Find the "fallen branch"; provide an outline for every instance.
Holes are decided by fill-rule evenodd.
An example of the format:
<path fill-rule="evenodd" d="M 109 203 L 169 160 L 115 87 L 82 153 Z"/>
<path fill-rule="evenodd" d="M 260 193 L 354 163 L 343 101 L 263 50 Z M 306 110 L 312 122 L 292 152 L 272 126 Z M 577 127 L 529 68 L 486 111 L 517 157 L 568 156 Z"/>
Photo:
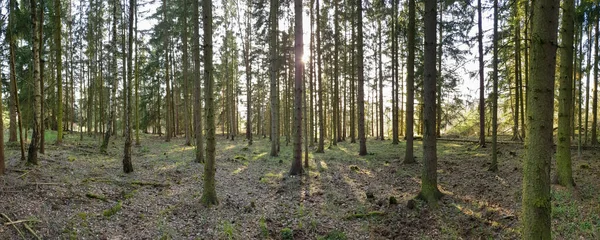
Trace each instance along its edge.
<path fill-rule="evenodd" d="M 13 225 L 12 225 L 22 238 L 25 239 L 24 235 L 17 226 Z M 12 222 L 12 221 L 8 216 L 3 213 L 0 213 L 0 214 L 10 222 Z"/>
<path fill-rule="evenodd" d="M 131 184 L 134 185 L 146 186 L 161 187 L 168 187 L 171 185 L 167 183 L 150 182 L 134 181 L 132 181 Z"/>
<path fill-rule="evenodd" d="M 30 222 L 40 222 L 39 220 L 35 219 L 26 219 L 22 220 L 12 221 L 4 223 L 5 226 L 21 223 Z"/>
<path fill-rule="evenodd" d="M 85 196 L 89 198 L 96 199 L 103 201 L 107 201 L 107 198 L 105 196 L 101 195 L 99 195 L 91 193 L 86 193 L 86 195 Z"/>
<path fill-rule="evenodd" d="M 23 223 L 26 229 L 30 231 L 30 233 L 36 237 L 36 239 L 41 240 L 42 238 L 36 234 L 36 233 L 27 223 Z"/>

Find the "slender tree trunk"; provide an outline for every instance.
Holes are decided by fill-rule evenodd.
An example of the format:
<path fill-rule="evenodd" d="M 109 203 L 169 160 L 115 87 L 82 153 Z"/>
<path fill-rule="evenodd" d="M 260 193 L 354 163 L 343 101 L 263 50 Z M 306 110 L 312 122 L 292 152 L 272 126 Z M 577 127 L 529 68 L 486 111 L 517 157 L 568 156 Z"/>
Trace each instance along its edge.
<path fill-rule="evenodd" d="M 193 12 L 192 16 L 193 34 L 192 41 L 193 39 L 193 43 L 192 49 L 194 65 L 193 73 L 194 79 L 194 121 L 195 125 L 194 127 L 196 143 L 195 156 L 195 161 L 199 163 L 205 163 L 204 148 L 204 139 L 202 129 L 203 129 L 202 118 L 202 97 L 201 93 L 200 64 L 200 47 L 199 24 L 199 0 L 192 0 L 192 6 Z"/>
<path fill-rule="evenodd" d="M 415 55 L 415 37 L 416 29 L 415 25 L 416 17 L 416 7 L 415 0 L 408 0 L 409 15 L 408 18 L 408 37 L 407 42 L 408 54 L 406 66 L 407 66 L 406 91 L 407 96 L 406 99 L 406 147 L 404 163 L 406 164 L 415 163 L 414 154 L 414 144 L 413 140 L 414 134 L 414 81 L 415 75 L 414 71 Z"/>
<path fill-rule="evenodd" d="M 215 164 L 216 147 L 215 130 L 215 116 L 214 91 L 213 87 L 214 83 L 213 74 L 213 61 L 212 26 L 213 22 L 212 11 L 212 1 L 204 1 L 202 11 L 203 11 L 204 43 L 204 66 L 205 92 L 204 96 L 206 104 L 205 114 L 206 118 L 206 138 L 207 142 L 206 151 L 206 163 L 204 167 L 204 174 L 203 193 L 201 199 L 202 204 L 206 206 L 216 205 L 218 202 L 215 187 Z"/>
<path fill-rule="evenodd" d="M 302 0 L 294 0 L 295 12 L 295 22 L 294 26 L 295 48 L 295 66 L 294 73 L 295 77 L 294 94 L 294 159 L 291 166 L 290 175 L 300 175 L 303 173 L 302 160 L 302 113 L 303 91 L 303 65 L 302 61 L 303 51 L 303 42 L 302 13 Z"/>
<path fill-rule="evenodd" d="M 111 67 L 112 81 L 111 95 L 109 99 L 110 114 L 106 124 L 106 129 L 103 140 L 100 150 L 102 153 L 106 153 L 110 137 L 113 133 L 113 124 L 116 120 L 116 107 L 117 103 L 116 94 L 118 82 L 117 73 L 117 52 L 116 48 L 117 44 L 117 39 L 116 35 L 117 31 L 117 0 L 113 0 L 113 15 L 112 36 L 111 49 L 113 54 Z"/>
<path fill-rule="evenodd" d="M 21 154 L 21 161 L 25 161 L 25 156 L 23 136 L 23 132 L 22 123 L 19 104 L 19 100 L 17 92 L 16 77 L 15 62 L 16 64 L 15 55 L 15 45 L 14 20 L 16 8 L 16 0 L 10 0 L 9 28 L 10 31 L 9 36 L 10 68 L 10 82 L 12 106 L 15 108 L 11 110 L 11 116 L 14 110 L 18 125 L 20 146 Z M 12 132 L 10 135 L 12 136 Z"/>
<path fill-rule="evenodd" d="M 135 127 L 136 130 L 135 135 L 135 146 L 141 146 L 139 135 L 139 122 L 140 124 L 139 117 L 139 70 L 138 53 L 139 55 L 138 46 L 138 39 L 137 35 L 138 25 L 137 4 L 137 0 L 134 11 L 135 19 L 135 38 L 134 36 L 135 42 L 135 71 L 134 75 L 135 81 Z M 186 86 L 186 98 L 188 95 L 187 88 Z M 187 74 L 185 80 L 187 85 Z M 187 48 L 185 48 L 185 53 L 187 53 Z M 188 106 L 186 102 L 186 111 Z M 187 34 L 185 39 L 187 40 Z M 189 140 L 188 145 L 189 147 Z M 187 28 L 184 29 L 187 30 Z"/>
<path fill-rule="evenodd" d="M 317 78 L 318 90 L 318 102 L 317 104 L 319 108 L 319 121 L 318 119 L 319 125 L 319 140 L 316 152 L 319 153 L 324 153 L 324 139 L 326 134 L 324 110 L 323 99 L 323 94 L 324 88 L 322 80 L 321 50 L 321 30 L 320 7 L 320 1 L 316 0 L 316 10 L 317 14 L 316 21 L 316 36 L 317 50 L 316 48 L 317 56 L 317 68 L 318 74 Z"/>
<path fill-rule="evenodd" d="M 599 28 L 600 23 L 596 22 L 595 27 L 595 35 L 594 39 L 595 43 L 595 50 L 596 48 L 594 59 L 594 79 L 592 110 L 592 118 L 591 141 L 591 145 L 598 145 L 597 130 L 598 126 L 597 121 L 598 96 L 598 65 L 600 58 L 599 49 L 598 51 L 599 45 L 599 37 L 600 33 Z"/>
<path fill-rule="evenodd" d="M 482 5 L 481 0 L 478 0 L 478 4 L 477 8 L 478 14 L 478 40 L 479 58 L 478 56 L 479 62 L 479 79 L 480 87 L 479 94 L 480 92 L 479 101 L 479 144 L 482 148 L 486 148 L 485 137 L 485 93 L 484 70 L 483 42 L 482 17 Z"/>
<path fill-rule="evenodd" d="M 357 0 L 357 36 L 358 44 L 357 48 L 358 74 L 358 93 L 357 97 L 358 111 L 358 137 L 360 142 L 359 155 L 363 156 L 367 154 L 365 130 L 364 88 L 364 58 L 363 60 L 364 50 L 363 37 L 362 0 Z"/>
<path fill-rule="evenodd" d="M 136 4 L 136 0 L 129 0 L 129 23 L 128 29 L 129 33 L 128 35 L 127 68 L 127 76 L 125 92 L 126 107 L 125 122 L 125 141 L 124 146 L 123 169 L 126 174 L 127 173 L 133 172 L 131 157 L 132 133 L 131 125 L 132 95 L 132 76 L 133 78 L 132 68 L 133 36 L 133 29 L 134 9 Z"/>
<path fill-rule="evenodd" d="M 40 142 L 41 118 L 41 100 L 40 60 L 40 35 L 39 29 L 41 27 L 37 17 L 38 13 L 36 0 L 30 0 L 30 8 L 33 27 L 32 31 L 33 41 L 32 47 L 33 51 L 33 71 L 34 75 L 33 84 L 33 121 L 32 128 L 33 130 L 31 142 L 29 146 L 28 152 L 27 163 L 37 165 L 38 161 L 37 155 Z"/>
<path fill-rule="evenodd" d="M 442 110 L 442 94 L 443 96 L 442 87 L 444 82 L 442 74 L 442 68 L 443 46 L 443 27 L 444 29 L 443 20 L 443 12 L 445 8 L 445 1 L 441 1 L 441 5 L 438 11 L 439 13 L 439 19 L 438 24 L 439 28 L 438 33 L 439 34 L 437 54 L 437 74 L 436 78 L 437 82 L 436 91 L 437 92 L 436 97 L 436 137 L 441 137 L 441 132 Z"/>
<path fill-rule="evenodd" d="M 246 137 L 248 140 L 248 145 L 252 145 L 253 141 L 252 130 L 252 113 L 253 115 L 252 106 L 252 66 L 250 61 L 251 43 L 251 35 L 252 31 L 251 16 L 250 12 L 251 10 L 251 1 L 248 1 L 248 7 L 246 15 L 246 37 L 244 45 L 244 61 L 246 72 L 247 105 L 246 124 Z"/>
<path fill-rule="evenodd" d="M 556 155 L 557 165 L 557 176 L 558 184 L 569 187 L 574 187 L 574 181 L 572 176 L 571 151 L 571 139 L 570 137 L 571 131 L 570 127 L 572 122 L 571 109 L 575 107 L 572 101 L 573 67 L 573 48 L 574 24 L 575 4 L 573 0 L 564 0 L 562 7 L 562 20 L 560 31 L 560 39 L 561 45 L 560 51 L 559 103 L 557 147 Z"/>
<path fill-rule="evenodd" d="M 424 117 L 423 152 L 423 167 L 421 181 L 421 190 L 417 198 L 423 199 L 431 205 L 437 205 L 437 201 L 442 195 L 437 186 L 437 155 L 436 151 L 437 147 L 436 138 L 436 66 L 436 12 L 437 4 L 435 0 L 425 0 L 424 7 L 424 33 L 425 37 L 424 54 L 424 81 L 423 85 L 424 97 L 424 109 L 423 113 Z"/>
<path fill-rule="evenodd" d="M 278 67 L 277 62 L 278 57 L 277 52 L 277 44 L 278 14 L 279 4 L 278 0 L 271 0 L 270 7 L 270 54 L 271 54 L 270 58 L 270 88 L 271 122 L 271 147 L 270 156 L 278 156 L 279 150 L 279 98 L 278 94 L 279 90 L 278 86 L 277 67 Z"/>
<path fill-rule="evenodd" d="M 44 18 L 44 0 L 40 0 L 40 5 L 39 3 L 40 10 L 39 14 L 40 17 L 38 29 L 39 31 L 39 38 L 38 45 L 39 43 L 38 57 L 40 62 L 39 65 L 39 79 L 35 78 L 40 82 L 40 110 L 39 127 L 38 131 L 39 135 L 39 153 L 45 154 L 45 111 L 44 76 L 44 72 L 45 62 L 43 58 L 44 42 L 43 34 Z M 32 142 L 33 140 L 33 133 L 32 135 Z M 35 105 L 35 99 L 34 101 L 34 107 Z"/>
<path fill-rule="evenodd" d="M 56 68 L 57 100 L 57 113 L 58 111 L 57 120 L 57 135 L 56 144 L 61 144 L 63 137 L 63 105 L 62 66 L 62 44 L 61 46 L 62 38 L 61 7 L 61 0 L 54 0 L 55 16 L 54 22 L 55 26 L 55 33 L 54 31 L 56 54 L 55 56 Z"/>
<path fill-rule="evenodd" d="M 532 25 L 531 58 L 529 90 L 527 101 L 527 125 L 526 152 L 523 165 L 523 182 L 522 211 L 521 220 L 523 225 L 522 232 L 523 239 L 551 239 L 551 204 L 550 181 L 550 165 L 553 152 L 552 148 L 553 142 L 553 113 L 554 89 L 557 41 L 557 35 L 559 8 L 559 0 L 551 0 L 547 1 L 534 1 Z"/>
<path fill-rule="evenodd" d="M 498 150 L 497 149 L 498 110 L 498 37 L 498 0 L 494 0 L 494 6 L 493 41 L 493 57 L 492 61 L 493 69 L 492 76 L 493 80 L 492 105 L 492 161 L 490 166 L 488 170 L 494 172 L 498 171 L 497 154 Z"/>
<path fill-rule="evenodd" d="M 588 144 L 589 116 L 590 89 L 591 67 L 591 58 L 592 58 L 591 54 L 593 51 L 591 50 L 593 46 L 592 43 L 592 25 L 594 24 L 589 24 L 588 27 L 588 37 L 587 35 L 588 43 L 588 51 L 586 68 L 587 72 L 586 84 L 585 111 L 585 123 L 584 134 L 585 132 L 584 140 L 584 144 L 586 145 Z"/>
<path fill-rule="evenodd" d="M 384 124 L 383 101 L 383 80 L 382 57 L 382 40 L 381 25 L 381 21 L 378 21 L 378 64 L 379 92 L 379 103 L 378 107 L 379 115 L 379 132 L 381 133 L 380 140 L 385 140 L 384 128 Z"/>

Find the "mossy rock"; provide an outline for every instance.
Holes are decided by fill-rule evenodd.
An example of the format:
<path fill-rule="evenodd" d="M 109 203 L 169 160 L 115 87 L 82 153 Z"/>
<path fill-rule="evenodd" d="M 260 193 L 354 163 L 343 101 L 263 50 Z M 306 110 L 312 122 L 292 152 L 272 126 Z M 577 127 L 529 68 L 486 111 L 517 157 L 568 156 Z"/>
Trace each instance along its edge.
<path fill-rule="evenodd" d="M 283 228 L 281 231 L 281 238 L 284 240 L 293 240 L 294 238 L 293 234 L 293 230 L 292 230 L 289 228 Z"/>

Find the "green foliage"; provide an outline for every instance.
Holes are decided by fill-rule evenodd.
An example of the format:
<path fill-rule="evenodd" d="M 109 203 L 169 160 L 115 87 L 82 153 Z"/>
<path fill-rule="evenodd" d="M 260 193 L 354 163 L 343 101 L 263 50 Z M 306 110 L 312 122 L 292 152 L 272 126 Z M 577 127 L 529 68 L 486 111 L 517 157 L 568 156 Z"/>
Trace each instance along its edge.
<path fill-rule="evenodd" d="M 235 225 L 229 222 L 223 222 L 222 226 L 222 230 L 223 234 L 227 239 L 232 240 L 230 239 L 235 239 L 236 234 Z"/>
<path fill-rule="evenodd" d="M 292 240 L 294 239 L 293 234 L 293 230 L 292 230 L 289 228 L 283 228 L 281 231 L 281 238 L 284 240 Z"/>
<path fill-rule="evenodd" d="M 330 232 L 327 235 L 316 238 L 319 240 L 346 240 L 347 238 L 346 234 L 345 233 L 338 230 L 334 230 Z"/>
<path fill-rule="evenodd" d="M 269 236 L 269 232 L 268 227 L 266 221 L 264 217 L 261 217 L 259 220 L 259 224 L 261 235 L 263 238 L 267 238 Z"/>
<path fill-rule="evenodd" d="M 108 217 L 110 217 L 117 213 L 121 210 L 122 206 L 122 202 L 120 201 L 118 201 L 114 206 L 108 209 L 103 212 L 103 216 Z"/>

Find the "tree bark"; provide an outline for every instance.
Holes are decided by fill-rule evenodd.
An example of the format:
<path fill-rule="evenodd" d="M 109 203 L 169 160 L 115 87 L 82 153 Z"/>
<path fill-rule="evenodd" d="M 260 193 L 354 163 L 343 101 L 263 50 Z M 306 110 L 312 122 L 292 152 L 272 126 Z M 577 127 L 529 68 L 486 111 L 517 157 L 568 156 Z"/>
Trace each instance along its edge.
<path fill-rule="evenodd" d="M 33 81 L 33 121 L 32 127 L 33 131 L 30 145 L 28 150 L 27 163 L 37 165 L 38 161 L 37 157 L 40 141 L 41 119 L 41 100 L 40 60 L 40 36 L 39 32 L 40 24 L 37 17 L 38 13 L 36 0 L 30 0 L 30 7 L 33 30 L 32 34 L 33 38 L 32 44 L 33 54 L 33 72 L 34 76 Z"/>
<path fill-rule="evenodd" d="M 498 0 L 494 0 L 494 4 L 493 37 L 493 56 L 492 63 L 493 67 L 492 78 L 493 83 L 492 102 L 492 161 L 490 166 L 488 170 L 494 172 L 498 171 L 498 165 L 497 160 L 498 156 L 497 143 L 498 119 L 498 37 Z"/>
<path fill-rule="evenodd" d="M 425 0 L 424 7 L 424 33 L 425 37 L 424 54 L 424 81 L 423 85 L 424 97 L 424 106 L 423 115 L 424 120 L 423 149 L 423 167 L 421 181 L 421 190 L 418 197 L 432 205 L 437 205 L 437 201 L 442 195 L 437 186 L 437 162 L 436 123 L 436 62 L 436 11 L 437 5 L 436 0 Z"/>
<path fill-rule="evenodd" d="M 202 103 L 200 71 L 200 47 L 199 24 L 199 0 L 192 0 L 192 6 L 193 12 L 192 16 L 193 34 L 193 45 L 192 47 L 194 66 L 193 72 L 194 76 L 194 121 L 195 125 L 194 127 L 196 143 L 195 154 L 195 161 L 199 163 L 205 163 L 204 148 L 204 138 L 202 130 L 203 128 L 202 119 Z"/>
<path fill-rule="evenodd" d="M 527 98 L 527 125 L 526 152 L 523 165 L 522 216 L 521 216 L 523 227 L 522 235 L 523 239 L 551 239 L 551 204 L 550 181 L 550 165 L 553 152 L 552 148 L 553 142 L 553 110 L 555 74 L 559 4 L 559 0 L 549 0 L 547 1 L 534 1 L 532 18 L 531 55 L 529 91 Z"/>
<path fill-rule="evenodd" d="M 204 68 L 205 90 L 204 99 L 206 103 L 205 115 L 206 117 L 206 138 L 207 142 L 206 151 L 206 162 L 204 167 L 203 186 L 203 193 L 201 199 L 202 204 L 208 207 L 219 203 L 218 202 L 215 187 L 215 160 L 216 150 L 215 127 L 215 116 L 214 91 L 213 87 L 214 83 L 213 70 L 213 46 L 212 42 L 213 36 L 212 26 L 213 22 L 212 11 L 212 1 L 203 1 L 203 8 L 204 46 Z"/>
<path fill-rule="evenodd" d="M 133 172 L 133 168 L 131 158 L 132 133 L 131 124 L 131 112 L 132 108 L 131 104 L 132 92 L 131 94 L 132 88 L 132 54 L 133 50 L 132 46 L 133 42 L 133 30 L 134 8 L 137 0 L 129 0 L 129 24 L 128 31 L 129 29 L 128 40 L 127 65 L 127 76 L 125 94 L 126 105 L 125 122 L 125 141 L 124 146 L 123 169 L 125 173 Z"/>
<path fill-rule="evenodd" d="M 408 50 L 408 54 L 406 66 L 407 70 L 406 87 L 406 135 L 406 147 L 404 163 L 406 164 L 415 163 L 414 154 L 414 108 L 414 80 L 415 76 L 414 72 L 415 54 L 415 37 L 416 29 L 415 25 L 416 17 L 416 7 L 415 0 L 408 0 L 409 15 L 408 18 L 408 37 L 407 42 Z"/>
<path fill-rule="evenodd" d="M 573 76 L 573 48 L 574 24 L 575 4 L 573 0 L 563 0 L 561 25 L 560 32 L 560 41 L 562 45 L 560 51 L 559 103 L 557 147 L 556 155 L 557 165 L 557 175 L 558 183 L 563 186 L 570 187 L 574 187 L 574 181 L 572 176 L 571 151 L 571 126 L 572 120 L 571 109 L 574 108 L 572 96 Z"/>
<path fill-rule="evenodd" d="M 303 43 L 302 4 L 302 0 L 294 0 L 295 18 L 294 30 L 295 44 L 295 62 L 294 77 L 295 77 L 294 94 L 294 159 L 291 166 L 290 175 L 300 175 L 303 173 L 302 158 L 302 128 L 303 116 L 302 112 L 303 94 L 303 65 L 302 61 L 303 51 Z"/>
<path fill-rule="evenodd" d="M 359 155 L 363 156 L 367 154 L 365 130 L 364 88 L 364 58 L 363 60 L 364 50 L 363 37 L 362 0 L 357 0 L 357 36 L 358 44 L 357 48 L 358 74 L 358 92 L 357 96 L 358 112 L 358 127 L 359 149 Z"/>
<path fill-rule="evenodd" d="M 277 34 L 278 24 L 278 17 L 279 0 L 271 0 L 270 7 L 270 42 L 269 42 L 271 63 L 270 64 L 270 96 L 271 118 L 271 145 L 270 156 L 278 156 L 279 152 L 279 97 L 278 92 L 279 92 L 277 72 L 277 57 L 278 59 L 277 50 L 277 44 L 278 32 Z"/>

